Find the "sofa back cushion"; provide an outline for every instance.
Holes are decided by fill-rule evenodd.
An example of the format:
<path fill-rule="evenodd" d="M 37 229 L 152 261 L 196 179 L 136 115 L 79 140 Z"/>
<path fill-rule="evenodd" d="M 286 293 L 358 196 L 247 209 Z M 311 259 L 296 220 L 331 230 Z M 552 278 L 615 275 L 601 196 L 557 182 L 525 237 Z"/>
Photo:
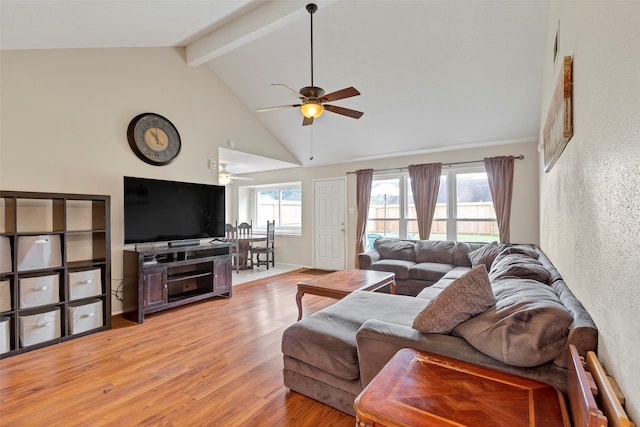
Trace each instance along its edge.
<path fill-rule="evenodd" d="M 454 248 L 454 260 L 453 264 L 457 266 L 470 267 L 475 267 L 472 263 L 469 254 L 474 251 L 487 245 L 483 243 L 463 242 L 457 242 Z M 491 266 L 487 266 L 487 270 L 488 272 Z"/>
<path fill-rule="evenodd" d="M 492 282 L 504 278 L 511 277 L 515 277 L 534 280 L 549 285 L 551 276 L 549 272 L 537 258 L 537 252 L 535 258 L 531 257 L 529 253 L 514 251 L 510 248 L 501 251 L 492 264 L 489 275 Z"/>
<path fill-rule="evenodd" d="M 484 264 L 489 272 L 493 262 L 499 253 L 500 251 L 498 244 L 494 241 L 468 253 L 468 257 L 470 261 L 472 266 L 474 267 L 480 264 Z"/>
<path fill-rule="evenodd" d="M 374 241 L 374 247 L 380 254 L 382 259 L 395 259 L 407 261 L 415 261 L 415 243 L 412 241 L 382 238 Z"/>
<path fill-rule="evenodd" d="M 419 263 L 422 262 L 440 263 L 449 264 L 454 264 L 454 257 L 453 255 L 456 242 L 452 241 L 418 240 L 415 245 L 415 261 Z"/>
<path fill-rule="evenodd" d="M 454 330 L 455 334 L 461 336 L 478 350 L 506 364 L 521 367 L 530 367 L 537 366 L 552 360 L 562 353 L 567 344 L 567 339 L 573 319 L 551 287 L 529 279 L 503 278 L 491 283 L 496 300 L 496 305 L 463 323 Z"/>

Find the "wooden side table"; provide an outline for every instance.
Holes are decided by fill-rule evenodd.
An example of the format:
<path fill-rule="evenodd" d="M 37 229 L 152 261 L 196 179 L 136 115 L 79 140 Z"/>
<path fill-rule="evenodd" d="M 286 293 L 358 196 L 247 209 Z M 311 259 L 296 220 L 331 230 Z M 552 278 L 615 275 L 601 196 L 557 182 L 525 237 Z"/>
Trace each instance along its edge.
<path fill-rule="evenodd" d="M 569 417 L 562 394 L 556 389 L 548 384 L 460 361 L 411 349 L 401 349 L 354 401 L 357 416 L 356 427 L 404 426 L 472 426 L 476 427 L 487 426 L 561 426 L 570 427 Z"/>

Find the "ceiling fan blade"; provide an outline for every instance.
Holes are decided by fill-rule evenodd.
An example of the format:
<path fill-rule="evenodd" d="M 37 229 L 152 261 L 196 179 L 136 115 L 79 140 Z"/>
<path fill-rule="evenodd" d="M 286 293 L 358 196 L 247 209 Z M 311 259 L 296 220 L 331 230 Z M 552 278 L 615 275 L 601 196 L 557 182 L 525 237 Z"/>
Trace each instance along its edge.
<path fill-rule="evenodd" d="M 359 111 L 346 108 L 333 105 L 324 104 L 324 108 L 329 111 L 339 114 L 357 119 L 359 119 L 364 113 Z"/>
<path fill-rule="evenodd" d="M 308 98 L 291 88 L 283 84 L 272 84 L 270 85 L 275 86 L 285 90 L 297 98 L 304 100 L 308 100 Z"/>
<path fill-rule="evenodd" d="M 285 105 L 269 107 L 264 108 L 256 109 L 257 112 L 263 112 L 275 110 L 279 109 L 290 108 L 294 108 L 299 107 L 302 105 L 300 104 L 296 104 L 292 105 Z"/>
<path fill-rule="evenodd" d="M 349 87 L 325 95 L 320 98 L 321 101 L 326 102 L 330 102 L 351 97 L 360 95 L 359 91 L 353 87 Z"/>
<path fill-rule="evenodd" d="M 313 124 L 314 120 L 313 118 L 309 118 L 305 116 L 304 115 L 302 126 L 306 126 L 311 125 Z"/>

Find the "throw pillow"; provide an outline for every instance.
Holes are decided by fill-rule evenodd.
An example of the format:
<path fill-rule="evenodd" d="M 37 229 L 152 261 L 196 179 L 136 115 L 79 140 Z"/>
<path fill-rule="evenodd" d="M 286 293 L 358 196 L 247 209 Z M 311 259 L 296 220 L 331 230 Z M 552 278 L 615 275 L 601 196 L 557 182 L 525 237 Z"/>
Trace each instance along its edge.
<path fill-rule="evenodd" d="M 485 245 L 480 248 L 473 251 L 468 254 L 468 257 L 473 267 L 482 264 L 486 266 L 487 271 L 490 271 L 493 262 L 499 253 L 499 247 L 496 241 Z"/>
<path fill-rule="evenodd" d="M 495 300 L 485 265 L 482 264 L 471 269 L 464 275 L 454 281 L 423 309 L 414 319 L 413 328 L 424 333 L 437 333 L 448 334 L 461 323 L 483 312 L 495 304 Z"/>

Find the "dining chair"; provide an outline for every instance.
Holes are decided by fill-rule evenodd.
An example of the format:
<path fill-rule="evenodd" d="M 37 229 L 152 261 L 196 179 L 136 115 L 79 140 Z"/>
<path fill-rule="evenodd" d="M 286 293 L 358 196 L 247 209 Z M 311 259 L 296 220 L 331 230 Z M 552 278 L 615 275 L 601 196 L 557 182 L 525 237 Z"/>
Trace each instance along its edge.
<path fill-rule="evenodd" d="M 273 221 L 267 221 L 267 229 L 265 245 L 263 246 L 253 246 L 250 248 L 251 268 L 255 266 L 266 265 L 268 271 L 270 262 L 275 269 L 274 245 L 275 235 L 275 220 Z M 261 259 L 261 255 L 265 256 L 264 260 Z M 255 256 L 255 264 L 254 261 L 254 254 Z"/>
<path fill-rule="evenodd" d="M 238 229 L 231 224 L 225 224 L 225 241 L 230 244 L 230 250 L 232 259 L 232 263 L 235 263 L 235 267 L 238 274 L 240 269 L 241 261 L 242 254 L 239 248 Z"/>
<path fill-rule="evenodd" d="M 240 223 L 237 227 L 239 237 L 250 237 L 252 234 L 252 220 L 249 222 L 244 222 Z"/>

